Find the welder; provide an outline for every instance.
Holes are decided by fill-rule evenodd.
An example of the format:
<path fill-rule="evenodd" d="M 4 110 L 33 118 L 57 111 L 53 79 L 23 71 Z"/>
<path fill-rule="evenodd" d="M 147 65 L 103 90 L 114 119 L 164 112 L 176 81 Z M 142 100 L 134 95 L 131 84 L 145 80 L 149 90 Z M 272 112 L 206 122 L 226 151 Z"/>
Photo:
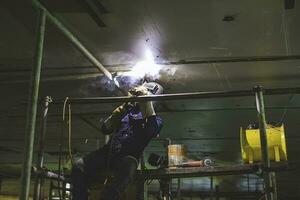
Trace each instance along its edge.
<path fill-rule="evenodd" d="M 88 188 L 90 181 L 95 176 L 108 168 L 115 172 L 111 183 L 104 187 L 101 197 L 102 200 L 118 200 L 127 187 L 133 180 L 138 165 L 138 161 L 151 139 L 158 136 L 162 127 L 162 119 L 156 114 L 153 103 L 154 102 L 148 101 L 147 102 L 131 103 L 125 103 L 115 109 L 109 117 L 104 122 L 102 126 L 102 133 L 111 135 L 109 142 L 101 148 L 74 162 L 71 177 L 72 175 L 73 190 L 72 194 L 74 200 L 88 200 Z M 163 90 L 162 86 L 154 82 L 149 82 L 134 88 L 129 91 L 130 94 L 135 96 L 152 95 L 161 94 Z"/>

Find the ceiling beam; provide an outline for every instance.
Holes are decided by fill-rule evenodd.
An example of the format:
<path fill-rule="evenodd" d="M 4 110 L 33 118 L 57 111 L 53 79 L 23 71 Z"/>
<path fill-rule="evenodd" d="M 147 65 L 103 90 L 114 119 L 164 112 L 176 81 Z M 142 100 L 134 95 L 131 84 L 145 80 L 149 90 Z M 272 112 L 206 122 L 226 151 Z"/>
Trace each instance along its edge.
<path fill-rule="evenodd" d="M 295 0 L 284 0 L 284 5 L 286 10 L 293 9 L 294 9 L 295 5 Z"/>
<path fill-rule="evenodd" d="M 87 11 L 91 17 L 96 23 L 98 26 L 103 27 L 107 27 L 107 26 L 103 21 L 101 18 L 101 15 L 104 14 L 108 13 L 108 10 L 104 7 L 102 3 L 101 3 L 97 0 L 84 0 L 85 6 Z"/>

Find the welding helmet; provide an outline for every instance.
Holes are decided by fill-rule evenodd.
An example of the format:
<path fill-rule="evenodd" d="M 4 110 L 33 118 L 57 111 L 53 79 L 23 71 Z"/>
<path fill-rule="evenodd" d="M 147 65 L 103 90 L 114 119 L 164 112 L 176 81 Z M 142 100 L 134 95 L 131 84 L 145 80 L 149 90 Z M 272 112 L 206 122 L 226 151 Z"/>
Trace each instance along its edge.
<path fill-rule="evenodd" d="M 159 84 L 155 82 L 146 82 L 141 86 L 143 86 L 153 95 L 158 95 L 163 93 L 163 87 Z"/>

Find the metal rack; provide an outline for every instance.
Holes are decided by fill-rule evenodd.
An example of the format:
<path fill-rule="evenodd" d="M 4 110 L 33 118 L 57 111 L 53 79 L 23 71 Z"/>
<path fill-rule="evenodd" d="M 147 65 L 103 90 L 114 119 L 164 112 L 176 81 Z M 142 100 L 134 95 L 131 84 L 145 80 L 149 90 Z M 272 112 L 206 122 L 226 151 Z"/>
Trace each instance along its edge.
<path fill-rule="evenodd" d="M 144 195 L 144 199 L 147 200 L 148 195 L 147 190 L 148 192 L 146 181 L 155 179 L 160 180 L 161 187 L 163 182 L 165 186 L 159 189 L 163 191 L 162 193 L 164 198 L 168 200 L 172 198 L 170 187 L 172 179 L 178 179 L 179 182 L 183 178 L 206 177 L 210 177 L 211 179 L 210 193 L 210 197 L 212 197 L 214 192 L 213 191 L 213 177 L 220 176 L 234 175 L 251 174 L 255 174 L 259 176 L 263 176 L 263 172 L 269 171 L 270 172 L 284 171 L 293 169 L 294 167 L 287 163 L 282 163 L 280 164 L 276 164 L 272 165 L 269 169 L 264 169 L 264 166 L 261 164 L 252 164 L 236 165 L 210 166 L 206 167 L 184 168 L 174 168 L 176 169 L 168 168 L 157 169 L 143 170 L 139 171 L 138 176 L 138 180 L 140 180 L 140 185 L 143 184 L 145 185 L 144 191 L 145 191 Z M 177 194 L 177 198 L 181 198 L 181 194 Z M 265 193 L 261 193 L 259 196 L 265 195 Z M 217 193 L 221 194 L 220 193 L 219 189 L 217 189 Z M 181 189 L 177 189 L 178 192 Z"/>
<path fill-rule="evenodd" d="M 113 82 L 112 75 L 92 54 L 80 41 L 76 36 L 63 25 L 42 3 L 37 0 L 31 1 L 38 11 L 38 22 L 36 48 L 34 67 L 32 71 L 32 78 L 28 103 L 27 117 L 25 135 L 25 143 L 23 167 L 22 170 L 20 200 L 27 200 L 29 196 L 29 192 L 32 164 L 33 148 L 35 133 L 36 119 L 38 102 L 40 77 L 42 62 L 46 20 L 48 20 L 53 24 L 79 49 L 82 54 L 104 74 L 107 78 Z M 137 102 L 154 100 L 157 101 L 168 100 L 191 99 L 218 98 L 230 97 L 251 96 L 255 95 L 260 128 L 263 158 L 263 163 L 264 169 L 270 169 L 270 163 L 267 149 L 266 130 L 266 123 L 264 107 L 263 94 L 268 95 L 286 94 L 295 93 L 300 93 L 300 88 L 289 88 L 269 89 L 263 90 L 262 87 L 255 87 L 254 90 L 232 91 L 201 92 L 193 93 L 172 94 L 140 97 L 117 97 L 79 98 L 71 98 L 70 101 L 72 104 L 79 103 L 102 103 L 125 102 L 132 101 Z M 273 188 L 274 184 L 274 179 L 271 171 L 265 170 L 264 172 L 264 176 L 267 198 L 265 199 L 270 200 L 277 199 Z M 37 166 L 41 167 L 43 164 L 43 144 L 39 150 L 39 159 Z M 46 123 L 47 119 L 48 100 L 45 100 L 43 124 L 43 128 Z M 39 191 L 39 176 L 36 180 L 35 192 Z M 292 58 L 283 57 L 282 59 L 298 59 L 298 57 L 290 57 Z M 43 142 L 45 131 L 42 134 L 40 142 Z M 126 93 L 116 86 L 124 95 Z M 244 60 L 239 59 L 238 62 L 242 62 Z M 264 60 L 262 57 L 258 60 Z M 53 102 L 59 102 L 59 100 Z M 37 195 L 35 198 L 39 198 Z"/>

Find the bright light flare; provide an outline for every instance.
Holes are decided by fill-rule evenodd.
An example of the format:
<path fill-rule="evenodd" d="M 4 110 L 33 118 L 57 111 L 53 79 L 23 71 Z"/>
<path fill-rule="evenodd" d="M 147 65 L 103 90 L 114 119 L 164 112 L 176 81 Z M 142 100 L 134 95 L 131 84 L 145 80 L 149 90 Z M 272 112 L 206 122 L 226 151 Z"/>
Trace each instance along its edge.
<path fill-rule="evenodd" d="M 132 76 L 138 78 L 142 78 L 146 76 L 149 76 L 157 78 L 161 69 L 161 66 L 157 65 L 154 61 L 154 57 L 150 50 L 146 50 L 145 55 L 145 60 L 137 62 L 129 72 L 124 73 L 125 75 Z"/>

